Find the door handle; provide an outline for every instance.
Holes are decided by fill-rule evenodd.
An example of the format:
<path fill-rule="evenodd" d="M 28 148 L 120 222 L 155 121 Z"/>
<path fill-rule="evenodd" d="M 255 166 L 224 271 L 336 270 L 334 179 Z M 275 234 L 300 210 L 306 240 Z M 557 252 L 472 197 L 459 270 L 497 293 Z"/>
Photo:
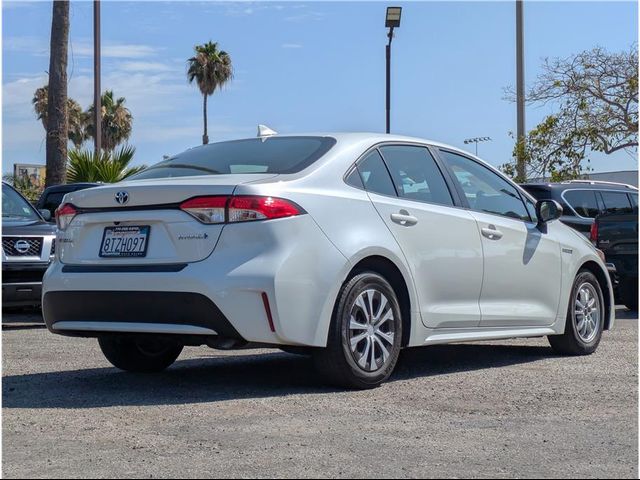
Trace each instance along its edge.
<path fill-rule="evenodd" d="M 405 210 L 401 210 L 399 213 L 395 213 L 391 214 L 391 220 L 394 222 L 399 224 L 403 226 L 412 226 L 418 223 L 418 219 L 410 214 Z"/>
<path fill-rule="evenodd" d="M 495 226 L 491 225 L 490 226 L 486 228 L 482 228 L 481 231 L 483 236 L 491 240 L 498 240 L 502 238 L 503 237 L 503 233 L 495 228 Z"/>

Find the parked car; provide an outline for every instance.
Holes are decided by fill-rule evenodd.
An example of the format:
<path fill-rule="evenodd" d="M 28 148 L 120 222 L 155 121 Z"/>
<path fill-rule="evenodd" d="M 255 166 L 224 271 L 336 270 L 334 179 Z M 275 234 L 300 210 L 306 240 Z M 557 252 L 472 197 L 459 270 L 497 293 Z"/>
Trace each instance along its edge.
<path fill-rule="evenodd" d="M 101 185 L 98 183 L 74 183 L 70 184 L 64 184 L 47 187 L 40 196 L 36 204 L 36 209 L 43 210 L 45 209 L 49 211 L 52 219 L 55 217 L 55 211 L 61 204 L 64 196 L 68 193 Z"/>
<path fill-rule="evenodd" d="M 599 215 L 632 205 L 638 206 L 638 189 L 629 185 L 609 182 L 585 180 L 575 180 L 558 183 L 549 183 L 527 184 L 521 186 L 537 199 L 552 199 L 558 202 L 563 208 L 563 214 L 559 220 L 584 234 L 589 237 L 591 226 L 595 218 Z"/>
<path fill-rule="evenodd" d="M 39 212 L 17 191 L 10 184 L 2 182 L 2 307 L 37 306 L 41 304 L 41 289 L 43 276 L 55 252 L 55 226 L 46 221 L 50 218 L 47 210 Z"/>
<path fill-rule="evenodd" d="M 590 237 L 595 246 L 603 251 L 607 263 L 613 265 L 615 298 L 632 310 L 637 310 L 638 306 L 638 206 L 635 204 L 599 215 L 592 225 Z"/>
<path fill-rule="evenodd" d="M 226 349 L 259 344 L 312 355 L 318 370 L 332 383 L 355 388 L 373 388 L 391 376 L 401 348 L 444 343 L 547 335 L 555 352 L 581 356 L 595 352 L 604 330 L 612 328 L 615 319 L 612 286 L 603 261 L 589 240 L 557 221 L 561 210 L 554 200 L 537 201 L 499 172 L 466 152 L 438 143 L 400 136 L 355 133 L 294 136 L 264 135 L 258 138 L 216 143 L 193 148 L 147 169 L 126 182 L 70 193 L 58 211 L 60 255 L 44 277 L 43 316 L 51 333 L 97 338 L 105 357 L 116 367 L 130 371 L 159 371 L 174 363 L 184 346 L 206 345 Z"/>

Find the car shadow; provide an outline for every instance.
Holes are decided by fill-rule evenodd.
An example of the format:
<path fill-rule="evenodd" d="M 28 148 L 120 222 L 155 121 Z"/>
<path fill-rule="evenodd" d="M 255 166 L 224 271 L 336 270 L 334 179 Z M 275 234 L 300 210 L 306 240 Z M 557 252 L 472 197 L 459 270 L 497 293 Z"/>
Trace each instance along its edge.
<path fill-rule="evenodd" d="M 122 372 L 114 368 L 100 368 L 5 376 L 2 383 L 3 408 L 60 408 L 65 409 L 128 406 L 163 405 L 218 402 L 234 399 L 275 397 L 296 394 L 317 394 L 335 392 L 341 390 L 326 386 L 315 372 L 310 358 L 282 353 L 267 353 L 232 356 L 208 357 L 179 361 L 165 372 L 154 374 L 138 374 Z M 551 348 L 528 346 L 505 346 L 467 344 L 428 347 L 404 350 L 390 382 L 413 378 L 452 374 L 534 362 L 552 355 Z"/>

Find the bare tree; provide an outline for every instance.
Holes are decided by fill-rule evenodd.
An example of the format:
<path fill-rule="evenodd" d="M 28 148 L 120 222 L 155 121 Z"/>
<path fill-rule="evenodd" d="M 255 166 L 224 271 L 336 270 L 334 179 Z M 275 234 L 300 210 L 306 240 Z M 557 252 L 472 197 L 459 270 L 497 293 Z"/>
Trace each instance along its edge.
<path fill-rule="evenodd" d="M 46 174 L 45 185 L 47 186 L 64 183 L 66 171 L 68 130 L 67 93 L 67 73 L 69 22 L 69 2 L 65 0 L 55 0 L 53 4 L 52 23 L 50 47 L 49 82 L 47 109 L 46 167 Z"/>

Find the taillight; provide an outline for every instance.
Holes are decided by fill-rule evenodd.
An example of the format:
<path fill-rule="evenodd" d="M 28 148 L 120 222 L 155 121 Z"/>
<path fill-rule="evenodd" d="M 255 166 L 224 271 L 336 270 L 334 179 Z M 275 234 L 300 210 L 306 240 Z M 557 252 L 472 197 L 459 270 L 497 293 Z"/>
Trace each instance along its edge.
<path fill-rule="evenodd" d="M 210 224 L 225 223 L 225 211 L 227 202 L 229 197 L 225 196 L 209 196 L 207 197 L 197 197 L 186 201 L 181 204 L 180 208 L 194 217 L 203 223 Z"/>
<path fill-rule="evenodd" d="M 231 198 L 228 208 L 228 222 L 238 222 L 289 217 L 304 213 L 302 209 L 295 204 L 287 200 L 273 197 L 257 196 L 235 196 Z"/>
<path fill-rule="evenodd" d="M 594 221 L 591 226 L 590 235 L 590 239 L 594 245 L 597 245 L 598 239 L 598 225 L 596 221 Z"/>
<path fill-rule="evenodd" d="M 76 215 L 78 210 L 71 204 L 67 203 L 60 206 L 56 211 L 56 222 L 59 229 L 63 231 L 66 229 Z"/>
<path fill-rule="evenodd" d="M 206 197 L 197 197 L 181 203 L 180 208 L 205 224 L 231 223 L 282 218 L 306 213 L 294 203 L 281 198 L 266 196 L 208 196 Z"/>

